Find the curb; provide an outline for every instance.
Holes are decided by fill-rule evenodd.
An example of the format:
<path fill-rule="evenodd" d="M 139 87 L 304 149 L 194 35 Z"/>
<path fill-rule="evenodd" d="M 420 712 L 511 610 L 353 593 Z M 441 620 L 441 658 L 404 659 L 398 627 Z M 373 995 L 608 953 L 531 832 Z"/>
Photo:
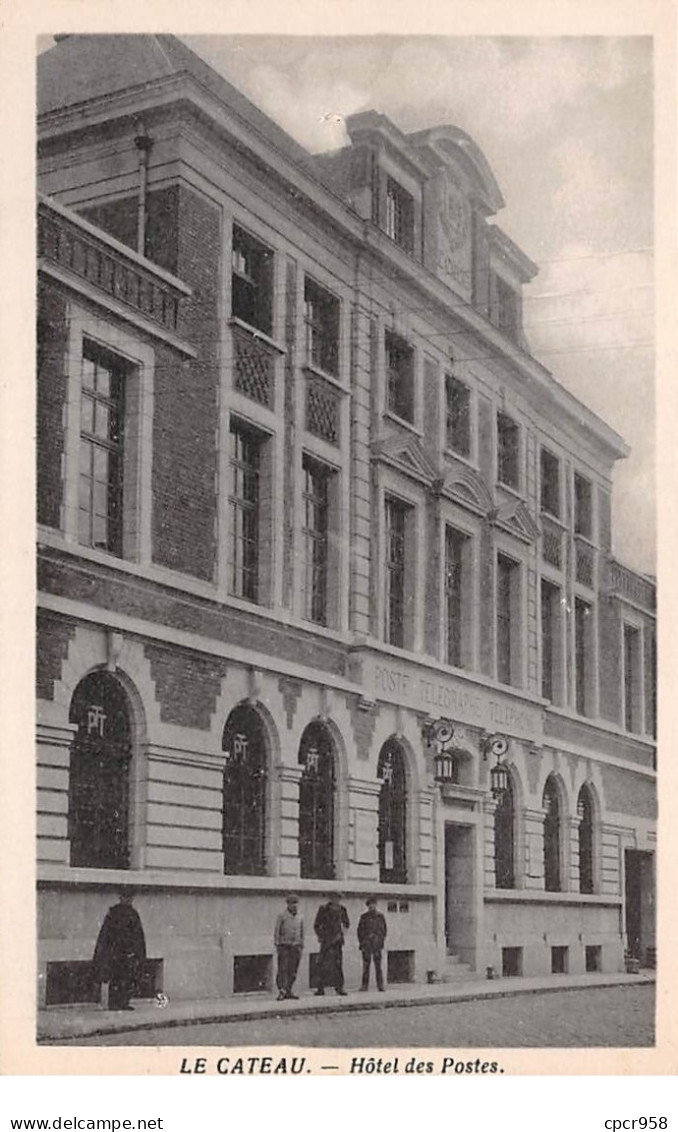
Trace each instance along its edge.
<path fill-rule="evenodd" d="M 451 1005 L 457 1002 L 484 1001 L 489 999 L 562 992 L 586 991 L 591 989 L 646 985 L 655 985 L 655 976 L 640 975 L 624 979 L 616 978 L 593 983 L 577 984 L 551 984 L 540 986 L 517 986 L 487 989 L 478 986 L 474 989 L 435 994 L 419 997 L 389 997 L 385 999 L 353 999 L 348 1002 L 341 1001 L 324 1003 L 302 1002 L 282 1010 L 278 1004 L 256 1009 L 246 1008 L 236 1011 L 207 1011 L 191 1016 L 163 1018 L 161 1011 L 155 1020 L 145 1019 L 135 1023 L 131 1020 L 104 1023 L 76 1034 L 72 1032 L 52 1033 L 41 1032 L 38 1025 L 37 1042 L 48 1043 L 64 1042 L 75 1043 L 84 1038 L 204 1025 L 227 1025 L 234 1022 L 246 1022 L 271 1018 L 304 1017 L 427 1006 Z"/>

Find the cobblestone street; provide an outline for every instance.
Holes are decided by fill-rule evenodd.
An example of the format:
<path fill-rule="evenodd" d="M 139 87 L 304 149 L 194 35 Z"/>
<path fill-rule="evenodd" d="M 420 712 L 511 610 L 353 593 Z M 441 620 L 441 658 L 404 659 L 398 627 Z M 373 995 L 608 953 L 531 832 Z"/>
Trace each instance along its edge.
<path fill-rule="evenodd" d="M 369 1048 L 389 1046 L 397 1041 L 398 1047 L 494 1048 L 575 1047 L 647 1047 L 654 1043 L 654 986 L 624 986 L 526 994 L 488 1000 L 365 1011 L 308 1017 L 268 1018 L 257 1021 L 193 1025 L 141 1031 L 82 1040 L 80 1045 L 153 1046 L 204 1046 L 240 1047 L 282 1044 L 306 1047 Z"/>

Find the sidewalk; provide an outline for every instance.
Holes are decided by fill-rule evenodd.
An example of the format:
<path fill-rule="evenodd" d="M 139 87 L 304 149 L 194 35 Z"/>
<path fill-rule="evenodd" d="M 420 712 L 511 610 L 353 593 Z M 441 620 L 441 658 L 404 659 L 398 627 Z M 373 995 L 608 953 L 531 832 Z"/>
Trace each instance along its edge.
<path fill-rule="evenodd" d="M 512 977 L 487 981 L 474 977 L 467 981 L 432 985 L 391 985 L 384 993 L 351 991 L 343 999 L 330 991 L 322 998 L 309 991 L 297 1001 L 276 1002 L 273 994 L 239 995 L 230 999 L 171 1002 L 164 1008 L 147 1001 L 137 1003 L 133 1013 L 106 1011 L 97 1006 L 51 1007 L 38 1011 L 38 1040 L 49 1042 L 69 1041 L 77 1044 L 77 1038 L 207 1023 L 224 1023 L 274 1017 L 279 1017 L 443 1004 L 480 999 L 588 988 L 655 984 L 655 972 L 647 970 L 638 975 L 616 974 L 551 975 L 540 977 Z"/>

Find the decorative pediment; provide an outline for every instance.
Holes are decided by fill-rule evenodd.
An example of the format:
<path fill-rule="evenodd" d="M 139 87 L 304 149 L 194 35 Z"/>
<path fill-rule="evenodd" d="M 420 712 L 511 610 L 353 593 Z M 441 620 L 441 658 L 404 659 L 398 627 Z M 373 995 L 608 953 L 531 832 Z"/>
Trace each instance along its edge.
<path fill-rule="evenodd" d="M 495 504 L 491 493 L 485 481 L 476 470 L 461 463 L 455 463 L 453 467 L 446 472 L 444 477 L 440 483 L 440 494 L 479 515 L 485 518 L 493 509 Z"/>
<path fill-rule="evenodd" d="M 495 524 L 523 541 L 531 543 L 537 540 L 540 534 L 539 526 L 522 501 L 512 499 L 503 503 L 488 514 L 488 519 Z"/>
<path fill-rule="evenodd" d="M 415 437 L 394 436 L 375 442 L 372 447 L 372 458 L 388 464 L 407 475 L 430 487 L 438 477 L 438 470 L 428 456 L 420 440 Z"/>

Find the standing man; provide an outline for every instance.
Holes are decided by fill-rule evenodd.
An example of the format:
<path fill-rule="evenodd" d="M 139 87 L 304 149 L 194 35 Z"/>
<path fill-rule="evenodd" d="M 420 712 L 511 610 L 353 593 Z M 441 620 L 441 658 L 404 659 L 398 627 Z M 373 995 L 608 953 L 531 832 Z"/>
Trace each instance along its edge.
<path fill-rule="evenodd" d="M 274 939 L 277 955 L 277 973 L 278 1001 L 299 998 L 292 992 L 304 945 L 304 922 L 298 911 L 298 896 L 290 894 L 286 898 L 286 910 L 278 915 L 275 926 Z"/>
<path fill-rule="evenodd" d="M 334 986 L 337 994 L 343 996 L 347 993 L 344 989 L 343 958 L 344 930 L 350 927 L 346 908 L 341 904 L 342 894 L 333 892 L 326 904 L 321 906 L 315 918 L 314 929 L 320 944 L 319 971 L 318 986 L 315 993 L 319 996 L 324 995 L 325 986 Z"/>
<path fill-rule="evenodd" d="M 139 988 L 139 982 L 146 957 L 146 942 L 140 918 L 133 905 L 133 890 L 123 888 L 119 894 L 119 903 L 108 910 L 98 935 L 93 960 L 94 972 L 100 983 L 109 983 L 109 996 L 108 1005 L 111 1010 L 133 1010 L 129 1000 Z"/>
<path fill-rule="evenodd" d="M 368 910 L 360 916 L 357 933 L 359 947 L 362 953 L 363 967 L 361 990 L 366 992 L 369 987 L 370 966 L 373 959 L 378 991 L 384 991 L 384 985 L 382 967 L 382 952 L 387 932 L 387 927 L 385 918 L 381 912 L 377 911 L 377 901 L 376 897 L 369 897 L 366 903 Z"/>

